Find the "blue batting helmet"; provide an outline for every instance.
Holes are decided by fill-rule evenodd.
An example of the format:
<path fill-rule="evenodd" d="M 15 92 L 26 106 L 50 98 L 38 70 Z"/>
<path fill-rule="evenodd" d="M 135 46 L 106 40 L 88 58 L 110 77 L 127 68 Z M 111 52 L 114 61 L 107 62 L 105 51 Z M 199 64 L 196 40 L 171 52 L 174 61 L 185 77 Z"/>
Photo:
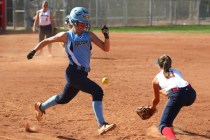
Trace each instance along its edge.
<path fill-rule="evenodd" d="M 89 13 L 87 9 L 83 7 L 76 7 L 72 9 L 70 13 L 70 15 L 66 16 L 71 20 L 69 20 L 71 25 L 77 26 L 77 21 L 84 23 L 86 23 L 88 27 L 90 26 Z"/>

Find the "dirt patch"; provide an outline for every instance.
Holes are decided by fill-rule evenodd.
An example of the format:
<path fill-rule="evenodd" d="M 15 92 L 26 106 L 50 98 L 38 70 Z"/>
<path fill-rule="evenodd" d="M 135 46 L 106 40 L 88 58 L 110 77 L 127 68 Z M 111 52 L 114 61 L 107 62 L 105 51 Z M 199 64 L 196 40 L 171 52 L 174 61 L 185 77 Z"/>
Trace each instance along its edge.
<path fill-rule="evenodd" d="M 153 139 L 160 140 L 166 139 L 156 131 L 156 127 L 158 124 L 164 106 L 167 100 L 165 97 L 161 96 L 161 101 L 158 107 L 158 112 L 150 120 L 142 121 L 135 112 L 136 107 L 142 105 L 151 103 L 153 96 L 151 85 L 151 81 L 158 70 L 154 62 L 160 55 L 165 53 L 170 55 L 173 60 L 173 67 L 180 69 L 185 77 L 197 91 L 197 101 L 190 107 L 184 108 L 178 116 L 174 123 L 176 133 L 179 139 L 190 140 L 201 140 L 210 139 L 210 120 L 209 116 L 210 96 L 208 89 L 210 81 L 210 54 L 209 40 L 210 35 L 204 34 L 181 34 L 159 33 L 110 33 L 111 45 L 111 52 L 105 53 L 93 44 L 93 53 L 91 61 L 91 70 L 89 77 L 101 85 L 105 93 L 103 105 L 105 119 L 109 122 L 116 123 L 116 129 L 102 136 L 98 136 L 97 129 L 97 125 L 91 104 L 91 96 L 81 91 L 70 103 L 53 107 L 46 111 L 43 122 L 37 122 L 35 118 L 34 109 L 34 103 L 38 101 L 43 101 L 56 94 L 62 92 L 65 81 L 65 68 L 69 64 L 63 49 L 58 42 L 53 45 L 53 57 L 48 57 L 47 46 L 44 50 L 44 56 L 37 56 L 32 60 L 27 60 L 26 55 L 36 44 L 38 40 L 38 34 L 8 34 L 0 36 L 0 78 L 1 82 L 0 87 L 0 104 L 1 108 L 0 113 L 0 139 L 15 140 L 24 140 L 28 139 L 33 140 L 78 140 L 87 139 L 94 140 L 98 139 L 115 140 L 149 140 Z M 25 123 L 29 123 L 31 127 L 35 126 L 39 129 L 35 134 L 25 131 Z M 101 81 L 104 76 L 109 78 L 109 84 L 102 84 Z M 99 34 L 100 38 L 103 35 Z"/>

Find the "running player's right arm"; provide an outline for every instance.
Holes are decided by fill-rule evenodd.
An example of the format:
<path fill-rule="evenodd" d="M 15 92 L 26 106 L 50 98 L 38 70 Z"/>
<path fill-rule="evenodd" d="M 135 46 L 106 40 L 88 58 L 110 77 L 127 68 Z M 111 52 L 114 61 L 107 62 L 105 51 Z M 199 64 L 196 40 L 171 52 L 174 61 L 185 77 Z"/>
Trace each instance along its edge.
<path fill-rule="evenodd" d="M 38 51 L 47 45 L 55 42 L 62 42 L 67 43 L 68 41 L 68 33 L 66 32 L 61 32 L 57 34 L 56 35 L 49 38 L 47 38 L 42 41 L 38 44 L 36 46 L 34 49 L 36 52 Z"/>

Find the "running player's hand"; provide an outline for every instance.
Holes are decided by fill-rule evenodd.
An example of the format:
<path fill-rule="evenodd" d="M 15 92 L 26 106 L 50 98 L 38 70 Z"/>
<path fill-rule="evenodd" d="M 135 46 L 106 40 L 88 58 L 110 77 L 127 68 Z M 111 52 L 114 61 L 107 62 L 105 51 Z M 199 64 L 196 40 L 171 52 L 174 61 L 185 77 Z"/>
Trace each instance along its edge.
<path fill-rule="evenodd" d="M 33 50 L 29 52 L 27 56 L 27 59 L 32 59 L 36 52 L 37 51 Z"/>
<path fill-rule="evenodd" d="M 109 28 L 105 25 L 101 28 L 103 35 L 104 33 L 104 37 L 108 39 L 109 37 Z"/>

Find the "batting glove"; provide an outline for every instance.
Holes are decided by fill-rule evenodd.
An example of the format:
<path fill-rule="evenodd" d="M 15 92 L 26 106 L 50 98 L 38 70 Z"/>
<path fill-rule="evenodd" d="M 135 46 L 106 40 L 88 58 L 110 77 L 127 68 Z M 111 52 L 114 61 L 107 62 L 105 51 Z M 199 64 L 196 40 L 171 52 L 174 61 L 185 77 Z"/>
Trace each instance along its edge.
<path fill-rule="evenodd" d="M 109 37 L 109 28 L 105 25 L 101 28 L 103 35 L 104 33 L 104 37 L 108 39 Z"/>
<path fill-rule="evenodd" d="M 29 52 L 27 56 L 27 59 L 32 59 L 36 52 L 37 51 L 33 50 Z"/>

